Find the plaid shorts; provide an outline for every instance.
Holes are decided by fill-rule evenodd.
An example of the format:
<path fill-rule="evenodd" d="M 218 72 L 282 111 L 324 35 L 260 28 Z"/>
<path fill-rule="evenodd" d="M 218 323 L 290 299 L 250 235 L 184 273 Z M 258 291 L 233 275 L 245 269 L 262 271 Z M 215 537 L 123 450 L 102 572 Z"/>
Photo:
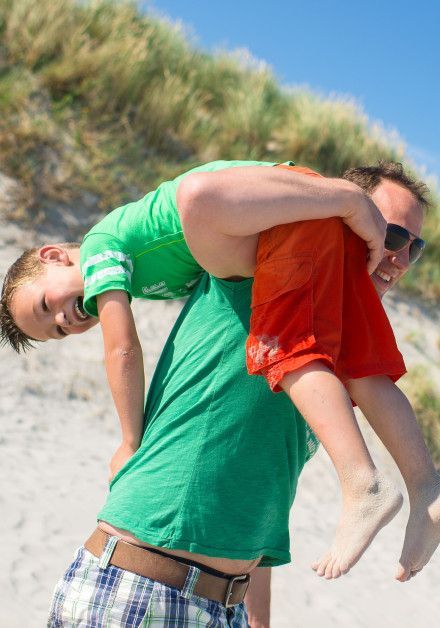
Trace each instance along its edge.
<path fill-rule="evenodd" d="M 103 565 L 103 556 L 100 560 L 81 546 L 77 552 L 72 563 L 56 586 L 53 597 L 47 627 L 52 628 L 80 627 L 85 628 L 186 627 L 184 626 L 218 628 L 226 627 L 237 628 L 248 627 L 246 607 L 244 603 L 228 608 L 219 603 L 192 594 L 200 572 L 199 568 L 191 567 L 182 591 L 111 565 Z"/>

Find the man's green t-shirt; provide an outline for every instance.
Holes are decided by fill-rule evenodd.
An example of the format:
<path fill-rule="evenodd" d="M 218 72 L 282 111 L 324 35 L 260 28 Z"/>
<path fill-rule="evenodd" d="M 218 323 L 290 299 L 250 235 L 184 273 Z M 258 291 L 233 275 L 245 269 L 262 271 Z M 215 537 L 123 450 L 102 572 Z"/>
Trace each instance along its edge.
<path fill-rule="evenodd" d="M 114 478 L 107 501 L 97 518 L 128 531 L 146 543 L 165 548 L 185 550 L 210 556 L 237 559 L 252 559 L 263 555 L 262 566 L 278 565 L 290 561 L 288 520 L 299 476 L 305 461 L 316 448 L 316 441 L 303 420 L 285 394 L 272 394 L 263 378 L 250 377 L 246 372 L 244 348 L 250 317 L 251 279 L 238 283 L 215 279 L 205 273 L 182 312 L 166 344 L 152 381 L 146 403 L 144 436 L 140 448 Z"/>
<path fill-rule="evenodd" d="M 189 294 L 203 271 L 190 252 L 184 238 L 176 203 L 176 194 L 179 183 L 189 173 L 214 171 L 233 167 L 259 165 L 272 167 L 274 163 L 251 161 L 216 161 L 195 168 L 171 181 L 165 182 L 137 202 L 130 203 L 111 212 L 86 234 L 81 245 L 81 270 L 84 280 L 84 308 L 89 315 L 97 316 L 96 296 L 111 290 L 125 290 L 130 298 L 163 299 L 181 298 Z"/>

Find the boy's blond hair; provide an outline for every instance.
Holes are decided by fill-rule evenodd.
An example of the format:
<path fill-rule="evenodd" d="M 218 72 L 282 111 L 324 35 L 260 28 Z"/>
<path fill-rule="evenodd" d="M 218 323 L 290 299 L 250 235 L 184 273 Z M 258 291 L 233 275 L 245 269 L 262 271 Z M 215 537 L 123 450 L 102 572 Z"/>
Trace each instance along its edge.
<path fill-rule="evenodd" d="M 27 250 L 11 265 L 5 277 L 1 294 L 0 307 L 0 344 L 5 344 L 9 343 L 17 353 L 25 351 L 33 346 L 32 342 L 36 342 L 36 340 L 26 335 L 15 323 L 11 310 L 11 305 L 16 289 L 21 286 L 31 282 L 44 272 L 44 265 L 39 259 L 38 251 L 40 249 L 36 247 Z M 59 247 L 67 249 L 79 248 L 80 243 L 60 243 Z"/>

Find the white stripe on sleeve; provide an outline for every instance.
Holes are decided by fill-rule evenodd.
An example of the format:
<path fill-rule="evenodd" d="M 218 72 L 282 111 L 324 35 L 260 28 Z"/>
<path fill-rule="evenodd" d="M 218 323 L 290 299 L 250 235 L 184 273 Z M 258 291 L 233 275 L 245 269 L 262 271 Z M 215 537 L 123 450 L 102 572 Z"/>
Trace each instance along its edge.
<path fill-rule="evenodd" d="M 97 271 L 86 278 L 84 282 L 84 286 L 87 287 L 95 283 L 103 278 L 108 276 L 125 274 L 131 282 L 131 272 L 125 269 L 121 266 L 113 266 Z"/>
<path fill-rule="evenodd" d="M 101 253 L 94 255 L 87 259 L 82 266 L 82 272 L 84 276 L 86 270 L 90 267 L 107 260 L 115 259 L 121 262 L 126 262 L 130 272 L 133 272 L 133 264 L 130 256 L 123 253 L 119 251 L 110 250 L 106 250 Z"/>

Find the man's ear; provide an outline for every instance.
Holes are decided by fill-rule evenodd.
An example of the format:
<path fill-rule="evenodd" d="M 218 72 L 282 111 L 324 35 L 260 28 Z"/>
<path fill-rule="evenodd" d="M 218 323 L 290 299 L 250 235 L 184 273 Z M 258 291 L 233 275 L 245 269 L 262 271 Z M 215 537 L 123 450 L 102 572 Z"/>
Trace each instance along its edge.
<path fill-rule="evenodd" d="M 57 245 L 45 245 L 38 250 L 38 255 L 40 262 L 47 264 L 55 264 L 68 266 L 71 262 L 68 254 L 66 250 L 61 247 Z"/>

